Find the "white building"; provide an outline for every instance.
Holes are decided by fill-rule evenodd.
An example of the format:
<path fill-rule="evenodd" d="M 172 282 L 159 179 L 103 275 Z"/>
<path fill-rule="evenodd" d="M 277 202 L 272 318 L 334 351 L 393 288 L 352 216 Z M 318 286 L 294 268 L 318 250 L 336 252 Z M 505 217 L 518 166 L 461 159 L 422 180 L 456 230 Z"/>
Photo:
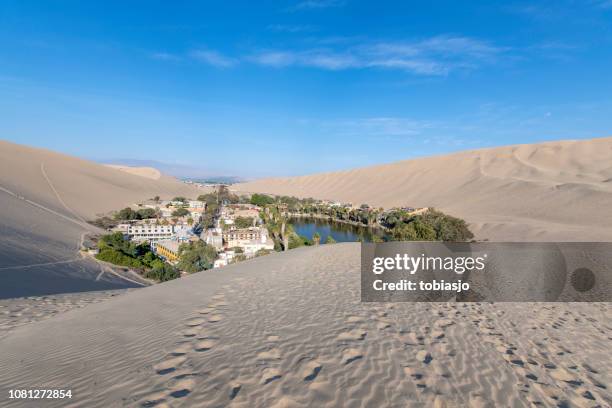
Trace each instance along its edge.
<path fill-rule="evenodd" d="M 206 207 L 206 202 L 203 201 L 192 200 L 188 201 L 189 208 L 196 208 L 205 209 Z"/>
<path fill-rule="evenodd" d="M 256 252 L 262 249 L 273 250 L 274 248 L 274 241 L 268 237 L 268 232 L 266 228 L 258 227 L 250 227 L 248 228 L 239 229 L 231 228 L 223 233 L 223 239 L 224 243 L 227 248 L 239 247 L 243 249 L 246 256 L 249 257 L 254 256 Z"/>
<path fill-rule="evenodd" d="M 174 238 L 175 233 L 175 229 L 173 225 L 149 224 L 119 224 L 116 229 L 129 236 L 133 241 L 144 241 L 155 242 L 161 240 Z"/>
<path fill-rule="evenodd" d="M 220 228 L 210 228 L 205 231 L 201 233 L 200 237 L 206 244 L 214 247 L 218 251 L 222 249 L 223 245 L 222 232 Z"/>
<path fill-rule="evenodd" d="M 227 266 L 233 259 L 235 255 L 235 251 L 231 250 L 226 250 L 228 251 L 221 252 L 218 254 L 218 258 L 214 261 L 213 268 L 217 268 L 223 266 Z"/>

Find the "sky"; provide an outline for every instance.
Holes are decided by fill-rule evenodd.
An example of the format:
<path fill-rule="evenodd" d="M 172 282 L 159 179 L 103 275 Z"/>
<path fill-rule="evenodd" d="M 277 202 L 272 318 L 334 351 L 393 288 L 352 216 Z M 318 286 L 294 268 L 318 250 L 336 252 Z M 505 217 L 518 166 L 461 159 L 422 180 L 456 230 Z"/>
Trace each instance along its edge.
<path fill-rule="evenodd" d="M 612 0 L 512 2 L 305 0 L 250 1 L 52 1 L 0 0 L 0 139 L 46 148 L 100 162 L 152 163 L 177 175 L 199 177 L 218 175 L 253 178 L 310 174 L 485 147 L 566 139 L 612 136 Z"/>

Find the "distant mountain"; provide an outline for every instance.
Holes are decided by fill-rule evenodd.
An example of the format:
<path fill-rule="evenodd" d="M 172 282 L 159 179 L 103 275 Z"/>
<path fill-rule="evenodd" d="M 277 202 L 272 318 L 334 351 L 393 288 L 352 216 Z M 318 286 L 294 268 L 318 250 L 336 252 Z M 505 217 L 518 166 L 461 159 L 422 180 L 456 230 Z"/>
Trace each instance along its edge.
<path fill-rule="evenodd" d="M 191 178 L 196 178 L 201 179 L 215 176 L 215 172 L 207 168 L 190 165 L 170 163 L 153 160 L 145 160 L 125 158 L 114 158 L 116 159 L 96 160 L 98 163 L 135 167 L 150 167 L 159 170 L 161 173 L 184 179 Z"/>
<path fill-rule="evenodd" d="M 199 178 L 194 178 L 186 177 L 180 178 L 185 181 L 190 181 L 195 183 L 212 184 L 228 184 L 228 185 L 245 182 L 246 180 L 242 178 L 234 176 L 211 176 L 213 177 Z"/>

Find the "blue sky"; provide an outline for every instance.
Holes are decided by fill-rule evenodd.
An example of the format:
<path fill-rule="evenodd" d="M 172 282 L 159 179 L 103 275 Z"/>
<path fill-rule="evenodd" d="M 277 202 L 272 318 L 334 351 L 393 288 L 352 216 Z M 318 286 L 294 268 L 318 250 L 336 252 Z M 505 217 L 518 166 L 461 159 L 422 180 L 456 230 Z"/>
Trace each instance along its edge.
<path fill-rule="evenodd" d="M 237 1 L 136 1 L 106 2 L 1 0 L 0 4 L 0 138 L 24 144 L 45 147 L 94 160 L 160 161 L 176 173 L 195 175 L 235 175 L 248 178 L 294 175 L 348 168 L 474 148 L 561 139 L 612 136 L 612 0 L 530 2 L 378 1 L 335 0 Z"/>

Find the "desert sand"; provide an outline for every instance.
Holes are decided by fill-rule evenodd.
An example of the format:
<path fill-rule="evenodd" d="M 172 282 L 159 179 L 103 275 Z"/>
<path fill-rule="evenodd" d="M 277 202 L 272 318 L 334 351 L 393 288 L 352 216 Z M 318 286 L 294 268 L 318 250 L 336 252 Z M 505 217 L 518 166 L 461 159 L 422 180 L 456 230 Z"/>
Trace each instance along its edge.
<path fill-rule="evenodd" d="M 389 164 L 343 171 L 298 177 L 266 179 L 235 185 L 235 190 L 338 200 L 359 205 L 363 203 L 388 208 L 396 206 L 433 207 L 467 220 L 478 238 L 501 241 L 612 241 L 612 212 L 609 208 L 612 201 L 612 137 L 588 140 L 553 142 L 468 151 L 448 155 L 403 161 Z"/>
<path fill-rule="evenodd" d="M 160 171 L 154 168 L 150 167 L 138 167 L 119 165 L 105 164 L 105 166 L 119 170 L 131 174 L 151 179 L 156 180 L 160 179 L 162 175 Z"/>
<path fill-rule="evenodd" d="M 0 202 L 2 206 L 0 252 L 3 297 L 95 290 L 103 291 L 0 301 L 0 406 L 30 406 L 32 401 L 7 400 L 8 389 L 46 388 L 72 390 L 72 400 L 45 400 L 43 406 L 104 407 L 114 406 L 295 407 L 464 407 L 529 406 L 612 407 L 612 359 L 609 351 L 612 338 L 612 309 L 609 303 L 361 303 L 360 298 L 360 247 L 355 243 L 315 246 L 278 253 L 128 292 L 110 290 L 135 286 L 75 253 L 84 233 L 92 229 L 82 219 L 156 195 L 194 195 L 189 187 L 163 175 L 156 180 L 42 150 L 2 142 L 0 153 Z M 480 234 L 504 238 L 584 240 L 609 234 L 610 220 L 611 139 L 486 150 L 380 166 L 381 177 L 371 169 L 242 185 L 242 189 L 329 198 L 380 205 L 435 206 L 468 219 Z"/>
<path fill-rule="evenodd" d="M 7 299 L 0 299 L 0 338 L 5 336 L 9 332 L 15 328 L 24 325 L 37 322 L 76 308 L 82 308 L 89 304 L 106 300 L 130 292 L 126 289 L 125 290 L 95 291 L 70 293 L 42 296 L 35 296 Z"/>
<path fill-rule="evenodd" d="M 360 303 L 359 245 L 348 243 L 305 248 L 259 258 L 216 270 L 199 273 L 182 279 L 142 289 L 11 330 L 0 342 L 0 395 L 7 395 L 7 389 L 35 386 L 73 390 L 72 401 L 47 401 L 47 406 L 212 406 L 258 407 L 477 406 L 611 406 L 612 366 L 609 349 L 612 332 L 612 310 L 608 303 L 568 304 Z M 3 401 L 9 406 L 20 404 L 13 401 Z"/>
<path fill-rule="evenodd" d="M 165 199 L 181 195 L 195 198 L 201 191 L 165 175 L 155 180 L 98 164 L 42 149 L 28 147 L 0 140 L 0 230 L 2 234 L 0 241 L 0 274 L 2 281 L 0 288 L 0 298 L 96 290 L 107 290 L 141 286 L 115 274 L 93 261 L 81 258 L 77 252 L 86 233 L 100 231 L 85 222 L 97 216 L 158 195 Z"/>

